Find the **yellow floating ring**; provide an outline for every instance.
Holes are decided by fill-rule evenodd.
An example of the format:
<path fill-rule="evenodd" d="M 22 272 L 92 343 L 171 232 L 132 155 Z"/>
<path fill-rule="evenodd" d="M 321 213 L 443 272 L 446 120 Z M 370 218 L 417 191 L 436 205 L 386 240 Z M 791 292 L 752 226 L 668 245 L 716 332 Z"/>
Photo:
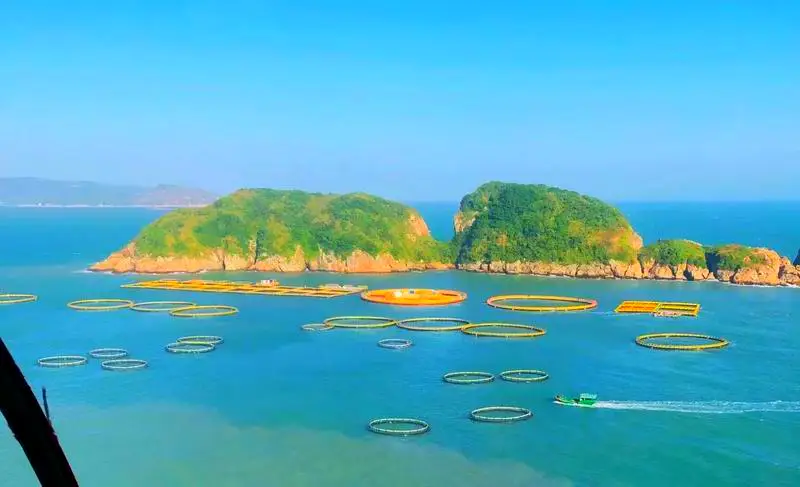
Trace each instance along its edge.
<path fill-rule="evenodd" d="M 549 374 L 542 370 L 530 369 L 519 369 L 515 370 L 502 371 L 499 375 L 501 379 L 512 382 L 538 382 L 546 380 L 549 378 Z"/>
<path fill-rule="evenodd" d="M 300 327 L 305 331 L 327 331 L 333 329 L 335 326 L 323 323 L 308 323 L 310 324 L 305 324 Z"/>
<path fill-rule="evenodd" d="M 36 295 L 28 294 L 18 294 L 7 293 L 3 294 L 0 294 L 0 305 L 9 305 L 26 303 L 35 301 L 38 299 Z"/>
<path fill-rule="evenodd" d="M 196 303 L 181 301 L 150 301 L 148 302 L 144 302 L 134 303 L 134 305 L 130 307 L 131 310 L 141 312 L 170 312 L 176 309 L 188 307 L 197 305 Z"/>
<path fill-rule="evenodd" d="M 101 363 L 101 367 L 106 370 L 115 371 L 124 371 L 139 370 L 148 367 L 148 362 L 140 359 L 115 359 L 113 360 L 106 360 Z"/>
<path fill-rule="evenodd" d="M 413 331 L 442 332 L 453 331 L 458 331 L 471 322 L 467 320 L 455 318 L 431 317 L 425 318 L 411 318 L 397 321 L 396 326 L 402 329 Z M 457 325 L 449 326 L 418 326 L 410 324 L 412 323 L 419 323 L 422 322 L 443 322 L 458 323 Z"/>
<path fill-rule="evenodd" d="M 129 354 L 127 350 L 120 348 L 100 348 L 89 351 L 89 357 L 97 359 L 120 359 L 128 356 Z"/>
<path fill-rule="evenodd" d="M 67 304 L 69 308 L 80 311 L 111 311 L 131 308 L 134 304 L 133 301 L 121 299 L 86 299 L 71 302 Z"/>
<path fill-rule="evenodd" d="M 383 418 L 370 421 L 367 428 L 374 433 L 395 436 L 408 436 L 424 434 L 430 431 L 430 425 L 426 422 L 418 419 L 408 418 Z M 412 428 L 387 428 L 382 425 L 408 425 Z"/>
<path fill-rule="evenodd" d="M 590 299 L 559 296 L 533 295 L 500 295 L 491 297 L 485 302 L 490 306 L 500 309 L 516 311 L 539 312 L 569 312 L 582 311 L 592 309 L 597 306 L 597 301 Z M 561 306 L 536 306 L 514 305 L 503 304 L 503 302 L 510 300 L 547 301 L 553 301 L 571 303 L 576 304 Z"/>
<path fill-rule="evenodd" d="M 455 304 L 463 301 L 467 298 L 467 294 L 461 291 L 449 290 L 425 289 L 404 288 L 402 289 L 382 289 L 366 291 L 361 294 L 361 298 L 366 301 L 382 304 L 409 306 L 431 306 Z"/>
<path fill-rule="evenodd" d="M 172 309 L 169 313 L 173 317 L 194 318 L 217 317 L 234 315 L 239 312 L 238 308 L 232 306 L 222 305 L 193 305 Z"/>
<path fill-rule="evenodd" d="M 334 328 L 357 329 L 369 329 L 390 327 L 396 324 L 397 320 L 383 317 L 367 316 L 339 316 L 325 319 L 322 324 L 334 326 Z M 373 321 L 377 323 L 369 323 L 365 324 L 359 323 L 354 323 L 358 321 Z"/>
<path fill-rule="evenodd" d="M 672 350 L 695 351 L 724 348 L 731 343 L 723 338 L 700 334 L 690 333 L 653 333 L 638 336 L 635 340 L 636 344 L 648 348 L 662 350 Z M 653 343 L 648 340 L 656 338 L 695 338 L 709 341 L 710 343 L 692 345 L 668 344 Z"/>
<path fill-rule="evenodd" d="M 41 358 L 37 361 L 38 365 L 42 367 L 58 368 L 63 367 L 81 366 L 86 364 L 88 361 L 87 357 L 75 355 L 60 355 L 58 356 L 53 356 Z"/>
<path fill-rule="evenodd" d="M 533 415 L 532 411 L 526 408 L 513 406 L 490 406 L 476 409 L 470 412 L 470 418 L 475 421 L 483 422 L 502 423 L 515 422 L 530 419 Z M 511 416 L 495 416 L 489 415 L 486 413 L 516 413 Z"/>
<path fill-rule="evenodd" d="M 197 344 L 208 344 L 216 346 L 223 343 L 224 339 L 220 336 L 198 335 L 188 336 L 181 337 L 176 340 L 176 343 Z"/>
<path fill-rule="evenodd" d="M 479 337 L 523 338 L 532 338 L 542 336 L 547 332 L 544 329 L 529 325 L 502 323 L 476 323 L 465 325 L 460 329 L 463 333 Z M 528 330 L 530 331 L 505 333 L 500 332 L 478 331 L 479 328 L 496 328 L 494 327 L 509 328 L 523 330 Z"/>
<path fill-rule="evenodd" d="M 463 385 L 482 384 L 494 381 L 495 377 L 493 374 L 487 372 L 473 371 L 466 371 L 464 372 L 452 372 L 445 374 L 442 378 L 443 381 L 453 384 Z"/>

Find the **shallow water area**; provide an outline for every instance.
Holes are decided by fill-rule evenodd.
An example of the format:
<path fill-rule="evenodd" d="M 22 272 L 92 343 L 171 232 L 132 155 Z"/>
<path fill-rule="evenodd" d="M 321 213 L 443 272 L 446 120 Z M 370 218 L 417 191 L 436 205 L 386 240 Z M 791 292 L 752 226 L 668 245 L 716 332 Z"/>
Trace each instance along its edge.
<path fill-rule="evenodd" d="M 0 332 L 35 391 L 47 387 L 52 420 L 82 485 L 151 486 L 193 485 L 370 486 L 438 486 L 455 482 L 462 486 L 672 485 L 800 485 L 800 354 L 800 296 L 797 289 L 740 287 L 708 283 L 602 281 L 442 272 L 366 276 L 318 274 L 203 274 L 204 279 L 254 280 L 274 277 L 287 284 L 310 285 L 338 282 L 381 288 L 422 287 L 467 291 L 469 299 L 453 306 L 412 308 L 363 302 L 357 295 L 327 299 L 236 295 L 119 288 L 133 277 L 85 273 L 84 266 L 126 243 L 157 212 L 116 210 L 0 210 L 0 226 L 31 246 L 0 244 L 0 292 L 37 293 L 38 302 L 0 307 Z M 329 317 L 354 315 L 392 318 L 451 317 L 473 321 L 529 324 L 546 329 L 547 335 L 530 340 L 472 337 L 458 331 L 437 333 L 388 328 L 307 332 L 300 327 Z M 202 305 L 223 304 L 238 307 L 238 315 L 198 319 L 124 310 L 102 313 L 77 312 L 66 307 L 66 302 L 87 298 L 115 298 L 139 301 L 190 301 Z M 495 294 L 548 294 L 598 299 L 597 309 L 573 313 L 526 313 L 490 308 L 484 301 Z M 149 366 L 132 373 L 103 371 L 96 358 L 81 366 L 50 370 L 36 365 L 37 358 L 55 355 L 83 355 L 102 347 L 122 347 Z M 638 347 L 633 340 L 640 334 L 675 331 L 698 333 L 728 338 L 730 347 L 709 352 L 667 352 Z M 625 299 L 701 302 L 698 318 L 656 318 L 649 315 L 618 315 L 612 310 Z M 23 487 L 38 485 L 20 448 L 7 430 L 0 430 L 0 468 L 4 484 Z M 547 381 L 528 383 L 502 381 L 466 386 L 445 383 L 441 376 L 452 371 L 484 371 L 494 374 L 513 369 L 540 369 L 551 375 Z M 422 419 L 432 426 L 427 434 L 405 438 L 372 434 L 367 427 L 370 420 L 389 417 Z M 473 409 L 494 405 L 522 406 L 534 412 L 529 420 L 506 424 L 476 423 L 468 417 Z M 178 355 L 166 352 L 164 346 L 190 334 L 220 336 L 226 340 L 212 353 Z M 576 396 L 583 391 L 599 394 L 596 409 L 553 405 L 554 395 Z M 408 338 L 415 344 L 399 353 L 375 346 L 383 338 Z M 54 229 L 62 231 L 59 247 L 40 244 Z"/>

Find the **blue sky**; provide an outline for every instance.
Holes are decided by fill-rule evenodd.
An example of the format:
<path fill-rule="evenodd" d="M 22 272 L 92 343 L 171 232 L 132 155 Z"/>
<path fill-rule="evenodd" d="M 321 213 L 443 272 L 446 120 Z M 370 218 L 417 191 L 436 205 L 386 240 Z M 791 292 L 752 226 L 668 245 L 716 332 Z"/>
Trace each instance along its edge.
<path fill-rule="evenodd" d="M 800 165 L 800 3 L 773 1 L 608 1 L 316 1 L 75 1 L 5 0 L 0 21 L 0 176 L 32 176 L 146 184 L 165 182 L 199 186 L 224 193 L 239 187 L 297 188 L 331 192 L 364 191 L 405 200 L 455 200 L 488 179 L 543 183 L 566 187 L 612 200 L 797 199 Z"/>

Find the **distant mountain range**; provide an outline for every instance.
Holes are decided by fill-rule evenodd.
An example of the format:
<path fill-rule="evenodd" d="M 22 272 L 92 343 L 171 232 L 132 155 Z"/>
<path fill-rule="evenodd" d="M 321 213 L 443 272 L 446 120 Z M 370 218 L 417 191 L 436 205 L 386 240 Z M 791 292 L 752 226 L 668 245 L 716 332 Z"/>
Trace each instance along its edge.
<path fill-rule="evenodd" d="M 28 177 L 24 178 L 0 178 L 0 206 L 87 206 L 98 207 L 102 206 L 121 207 L 181 207 L 204 206 L 218 199 L 216 195 L 201 189 L 188 188 L 171 185 L 161 185 L 150 187 L 105 184 L 82 181 L 60 181 Z"/>

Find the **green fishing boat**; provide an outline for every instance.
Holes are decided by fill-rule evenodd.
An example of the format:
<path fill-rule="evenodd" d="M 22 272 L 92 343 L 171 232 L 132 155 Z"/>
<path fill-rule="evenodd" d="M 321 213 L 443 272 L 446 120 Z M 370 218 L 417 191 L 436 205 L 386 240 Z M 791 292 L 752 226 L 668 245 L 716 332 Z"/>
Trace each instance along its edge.
<path fill-rule="evenodd" d="M 587 407 L 589 408 L 594 407 L 597 399 L 597 394 L 582 393 L 576 398 L 569 398 L 565 396 L 561 395 L 556 395 L 554 402 L 560 405 L 582 407 Z"/>

